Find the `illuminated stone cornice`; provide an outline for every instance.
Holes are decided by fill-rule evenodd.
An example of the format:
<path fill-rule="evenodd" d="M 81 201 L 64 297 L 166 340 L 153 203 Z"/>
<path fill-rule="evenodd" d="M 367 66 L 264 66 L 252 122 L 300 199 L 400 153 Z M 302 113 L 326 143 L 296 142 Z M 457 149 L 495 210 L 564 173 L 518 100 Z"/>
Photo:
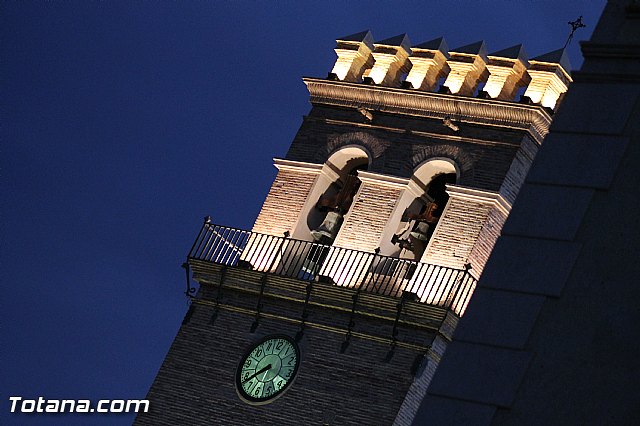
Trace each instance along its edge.
<path fill-rule="evenodd" d="M 404 189 L 409 182 L 409 178 L 403 178 L 390 175 L 383 174 L 363 171 L 358 171 L 358 177 L 362 182 L 367 183 L 371 183 L 381 185 L 388 186 L 400 189 Z"/>
<path fill-rule="evenodd" d="M 305 173 L 315 174 L 319 174 L 323 168 L 323 164 L 309 163 L 307 162 L 295 161 L 277 158 L 273 158 L 274 166 L 279 170 L 288 170 L 300 172 Z"/>
<path fill-rule="evenodd" d="M 508 215 L 512 207 L 510 203 L 504 199 L 502 195 L 494 191 L 483 190 L 450 184 L 446 184 L 446 190 L 450 197 L 470 199 L 475 201 L 494 205 Z"/>
<path fill-rule="evenodd" d="M 277 158 L 273 158 L 275 167 L 279 170 L 284 170 L 317 175 L 324 175 L 331 181 L 336 181 L 340 179 L 340 175 L 337 171 L 333 170 L 329 163 L 326 168 L 324 164 L 311 163 Z"/>
<path fill-rule="evenodd" d="M 376 110 L 390 113 L 403 114 L 441 119 L 448 117 L 455 121 L 479 124 L 502 126 L 527 130 L 534 140 L 540 144 L 548 132 L 552 117 L 540 106 L 520 104 L 515 102 L 476 98 L 405 89 L 326 80 L 315 78 L 303 78 L 311 96 L 311 103 Z"/>

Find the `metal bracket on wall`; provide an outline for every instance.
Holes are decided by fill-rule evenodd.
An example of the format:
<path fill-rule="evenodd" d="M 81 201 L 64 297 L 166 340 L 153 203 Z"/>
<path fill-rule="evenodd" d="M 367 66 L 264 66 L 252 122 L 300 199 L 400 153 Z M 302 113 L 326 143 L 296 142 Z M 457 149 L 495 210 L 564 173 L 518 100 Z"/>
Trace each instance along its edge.
<path fill-rule="evenodd" d="M 213 313 L 208 324 L 212 325 L 214 324 L 219 312 L 219 308 L 220 302 L 222 298 L 224 278 L 227 270 L 227 266 L 226 265 L 221 268 L 220 273 L 220 279 L 219 283 L 217 287 L 217 291 L 214 308 Z"/>
<path fill-rule="evenodd" d="M 296 334 L 295 339 L 297 343 L 302 339 L 306 325 L 306 321 L 308 317 L 308 306 L 312 289 L 313 287 L 313 281 L 308 281 L 306 288 L 306 294 L 304 303 L 303 307 L 301 324 L 300 325 L 300 330 Z"/>
<path fill-rule="evenodd" d="M 261 279 L 260 294 L 259 292 L 258 301 L 256 307 L 256 312 L 255 319 L 251 326 L 250 331 L 252 333 L 254 333 L 259 325 L 260 317 L 260 313 L 263 307 L 262 300 L 266 284 L 268 272 L 265 272 Z M 282 250 L 284 245 L 286 241 L 290 235 L 289 231 L 285 231 L 281 240 L 277 251 L 279 252 L 281 259 L 284 254 Z M 274 256 L 274 257 L 267 271 L 271 271 L 274 267 L 277 260 L 278 260 L 278 256 Z"/>
<path fill-rule="evenodd" d="M 186 277 L 186 286 L 185 295 L 189 298 L 193 296 L 196 291 L 196 288 L 191 286 L 190 271 L 190 267 L 188 263 L 189 262 L 185 262 L 180 266 L 185 269 Z"/>
<path fill-rule="evenodd" d="M 259 325 L 259 323 L 261 316 L 260 314 L 263 307 L 262 300 L 267 280 L 267 273 L 262 275 L 261 281 L 260 290 L 256 307 L 256 312 L 255 319 L 251 326 L 250 331 L 252 333 L 254 333 Z"/>
<path fill-rule="evenodd" d="M 190 301 L 196 291 L 196 288 L 192 287 L 191 288 L 190 271 L 189 263 L 185 262 L 180 266 L 185 269 L 186 279 L 186 287 L 185 294 L 189 299 L 189 306 L 188 310 L 183 319 L 182 326 L 189 323 L 195 309 L 195 307 Z"/>
<path fill-rule="evenodd" d="M 427 346 L 424 351 L 417 354 L 412 365 L 410 369 L 411 374 L 415 377 L 420 376 L 426 365 L 425 360 L 431 347 Z"/>
<path fill-rule="evenodd" d="M 359 298 L 360 290 L 359 288 L 353 295 L 352 298 L 353 301 L 347 331 L 344 342 L 341 345 L 340 349 L 340 353 L 345 353 L 350 341 L 352 330 L 355 325 L 354 319 L 355 315 L 358 298 Z"/>
<path fill-rule="evenodd" d="M 397 344 L 398 325 L 402 311 L 404 306 L 408 300 L 415 300 L 416 296 L 415 294 L 407 291 L 403 291 L 401 299 L 397 305 L 397 312 L 392 331 L 391 342 L 391 347 L 384 360 L 386 362 L 390 362 L 395 352 Z"/>

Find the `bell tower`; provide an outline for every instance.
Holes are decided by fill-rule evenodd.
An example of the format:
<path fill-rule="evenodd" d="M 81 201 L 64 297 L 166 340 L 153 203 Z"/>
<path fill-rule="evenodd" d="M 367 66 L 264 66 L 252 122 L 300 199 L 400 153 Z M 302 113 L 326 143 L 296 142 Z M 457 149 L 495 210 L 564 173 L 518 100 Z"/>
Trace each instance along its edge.
<path fill-rule="evenodd" d="M 521 44 L 491 53 L 481 41 L 450 50 L 442 37 L 413 46 L 405 34 L 378 41 L 367 31 L 337 39 L 337 61 L 326 78 L 304 78 L 312 106 L 284 158 L 274 158 L 277 175 L 251 231 L 237 229 L 206 218 L 187 257 L 187 295 L 192 301 L 181 328 L 149 392 L 151 410 L 138 416 L 136 424 L 212 424 L 241 425 L 263 423 L 285 425 L 410 424 L 457 324 L 465 309 L 536 152 L 548 131 L 554 112 L 571 82 L 568 61 L 562 49 L 529 60 Z"/>

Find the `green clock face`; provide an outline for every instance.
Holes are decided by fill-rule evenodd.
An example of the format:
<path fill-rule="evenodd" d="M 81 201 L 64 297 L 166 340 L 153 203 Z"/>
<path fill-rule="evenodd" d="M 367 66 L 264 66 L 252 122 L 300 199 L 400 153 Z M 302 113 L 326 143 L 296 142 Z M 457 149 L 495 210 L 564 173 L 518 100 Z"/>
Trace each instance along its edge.
<path fill-rule="evenodd" d="M 241 398 L 247 402 L 255 404 L 265 404 L 272 401 L 281 395 L 292 382 L 297 372 L 300 360 L 300 351 L 295 341 L 286 335 L 272 335 L 265 338 L 249 349 L 249 350 L 241 360 L 236 371 L 236 388 Z"/>

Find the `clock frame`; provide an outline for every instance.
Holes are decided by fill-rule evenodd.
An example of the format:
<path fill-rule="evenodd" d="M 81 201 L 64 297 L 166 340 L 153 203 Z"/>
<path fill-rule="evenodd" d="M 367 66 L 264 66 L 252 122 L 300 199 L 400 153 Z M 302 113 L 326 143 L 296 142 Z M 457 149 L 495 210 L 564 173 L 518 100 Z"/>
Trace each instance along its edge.
<path fill-rule="evenodd" d="M 249 404 L 258 405 L 268 404 L 278 398 L 285 392 L 295 379 L 300 363 L 300 350 L 295 340 L 285 334 L 276 334 L 266 336 L 256 343 L 250 346 L 241 359 L 236 369 L 235 378 L 236 391 L 241 399 Z"/>

